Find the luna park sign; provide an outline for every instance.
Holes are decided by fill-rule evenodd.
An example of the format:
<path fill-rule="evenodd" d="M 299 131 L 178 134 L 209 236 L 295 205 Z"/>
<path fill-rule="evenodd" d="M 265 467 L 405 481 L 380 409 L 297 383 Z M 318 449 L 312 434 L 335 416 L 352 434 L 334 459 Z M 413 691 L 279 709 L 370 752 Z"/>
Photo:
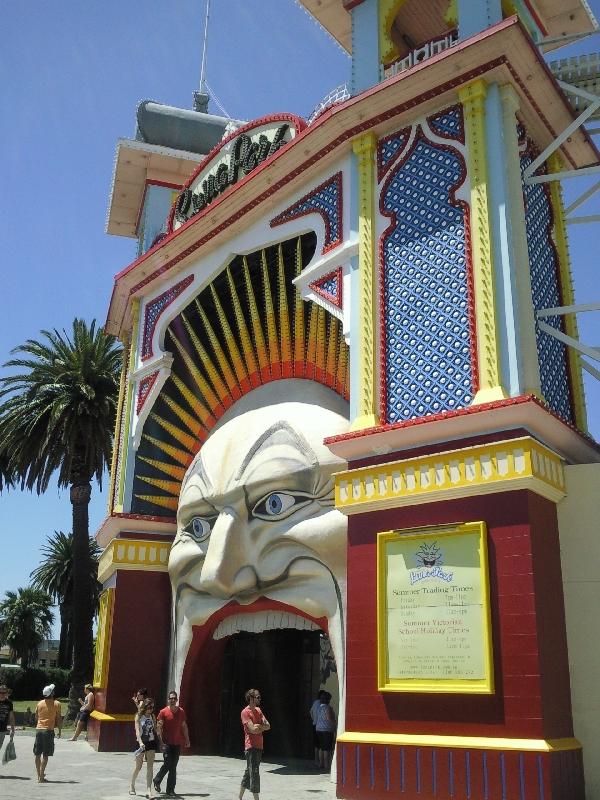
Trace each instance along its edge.
<path fill-rule="evenodd" d="M 248 175 L 290 141 L 305 127 L 305 123 L 299 118 L 286 115 L 280 115 L 264 120 L 257 120 L 236 131 L 216 147 L 199 166 L 187 185 L 179 194 L 175 204 L 172 225 L 174 231 L 191 218 L 202 211 L 227 189 Z"/>

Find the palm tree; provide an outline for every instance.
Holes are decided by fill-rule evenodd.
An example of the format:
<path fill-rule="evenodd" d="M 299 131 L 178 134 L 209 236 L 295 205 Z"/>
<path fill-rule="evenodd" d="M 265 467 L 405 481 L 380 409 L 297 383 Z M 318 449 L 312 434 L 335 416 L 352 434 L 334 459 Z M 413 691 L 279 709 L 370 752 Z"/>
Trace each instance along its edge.
<path fill-rule="evenodd" d="M 19 660 L 22 667 L 26 669 L 31 665 L 35 665 L 40 644 L 50 636 L 53 619 L 53 615 L 51 611 L 52 599 L 48 594 L 38 589 L 30 587 L 5 592 L 5 598 L 0 604 L 0 644 L 6 644 L 10 648 L 11 660 Z"/>
<path fill-rule="evenodd" d="M 73 657 L 73 534 L 54 531 L 54 536 L 48 536 L 46 545 L 40 549 L 45 560 L 30 574 L 33 586 L 50 594 L 59 607 L 61 627 L 58 660 L 58 667 L 71 669 Z M 91 579 L 93 595 L 93 604 L 94 614 L 97 614 L 101 585 L 97 579 L 98 563 L 101 549 L 93 538 L 89 538 Z"/>
<path fill-rule="evenodd" d="M 121 362 L 121 350 L 115 338 L 96 328 L 95 320 L 88 326 L 83 320 L 74 319 L 71 339 L 65 331 L 41 331 L 42 341 L 30 339 L 12 351 L 17 357 L 8 361 L 4 367 L 19 368 L 18 374 L 0 378 L 0 440 L 3 452 L 8 456 L 8 469 L 17 476 L 22 488 L 35 489 L 38 494 L 46 490 L 53 475 L 57 472 L 59 488 L 70 488 L 73 524 L 73 617 L 74 657 L 70 696 L 72 709 L 77 711 L 77 698 L 93 671 L 93 648 L 92 625 L 93 616 L 88 509 L 93 477 L 100 485 L 104 470 L 110 464 Z"/>

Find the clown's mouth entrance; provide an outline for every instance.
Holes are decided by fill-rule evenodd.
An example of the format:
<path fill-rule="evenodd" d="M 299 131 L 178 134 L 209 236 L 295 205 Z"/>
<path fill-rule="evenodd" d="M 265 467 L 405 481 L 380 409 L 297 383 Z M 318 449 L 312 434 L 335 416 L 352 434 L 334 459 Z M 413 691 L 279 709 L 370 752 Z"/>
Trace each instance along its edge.
<path fill-rule="evenodd" d="M 327 637 L 320 631 L 277 629 L 256 634 L 241 632 L 229 637 L 226 644 L 221 664 L 219 752 L 225 756 L 240 756 L 244 748 L 240 717 L 241 708 L 245 705 L 244 694 L 248 688 L 259 688 L 262 696 L 261 706 L 273 729 L 264 736 L 265 758 L 313 758 L 312 729 L 308 712 L 320 687 L 334 683 L 337 691 L 337 679 L 333 662 L 329 659 L 330 649 Z"/>

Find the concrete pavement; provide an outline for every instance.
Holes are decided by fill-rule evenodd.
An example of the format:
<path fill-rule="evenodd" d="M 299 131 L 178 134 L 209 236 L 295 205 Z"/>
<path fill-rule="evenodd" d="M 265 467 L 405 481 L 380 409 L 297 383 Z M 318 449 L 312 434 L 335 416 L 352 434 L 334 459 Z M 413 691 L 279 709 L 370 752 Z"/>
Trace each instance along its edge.
<path fill-rule="evenodd" d="M 129 782 L 134 760 L 132 754 L 116 753 L 98 753 L 82 740 L 74 743 L 57 739 L 55 754 L 49 761 L 47 771 L 48 784 L 38 784 L 32 751 L 34 738 L 31 731 L 17 731 L 15 738 L 17 759 L 4 766 L 0 763 L 0 799 L 5 800 L 110 800 L 123 800 L 128 797 Z M 202 756 L 187 756 L 180 759 L 178 770 L 177 793 L 186 798 L 207 798 L 211 800 L 236 800 L 245 764 L 243 759 Z M 264 762 L 261 767 L 261 800 L 280 800 L 287 797 L 296 800 L 334 800 L 335 788 L 328 775 L 317 774 L 306 761 Z M 145 764 L 138 777 L 136 787 L 139 796 L 145 797 Z M 246 791 L 245 800 L 252 800 L 252 795 Z M 156 763 L 163 762 L 160 754 Z"/>

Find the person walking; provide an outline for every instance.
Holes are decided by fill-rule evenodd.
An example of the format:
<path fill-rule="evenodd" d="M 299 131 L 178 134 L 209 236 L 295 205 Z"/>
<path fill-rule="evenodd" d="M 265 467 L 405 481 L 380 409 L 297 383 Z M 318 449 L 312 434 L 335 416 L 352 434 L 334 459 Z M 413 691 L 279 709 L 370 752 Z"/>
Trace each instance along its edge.
<path fill-rule="evenodd" d="M 321 704 L 324 690 L 319 690 L 316 698 L 312 704 L 309 712 L 311 720 L 313 732 L 314 762 L 315 767 L 320 767 L 318 738 L 316 731 L 316 725 L 318 710 Z"/>
<path fill-rule="evenodd" d="M 154 712 L 154 701 L 150 698 L 146 698 L 135 716 L 134 720 L 136 739 L 139 746 L 135 753 L 135 764 L 131 779 L 129 794 L 136 795 L 135 782 L 146 758 L 146 770 L 147 798 L 153 798 L 153 768 L 158 742 L 156 719 Z"/>
<path fill-rule="evenodd" d="M 317 712 L 316 729 L 319 751 L 319 766 L 324 770 L 330 770 L 332 756 L 334 745 L 334 735 L 336 728 L 336 720 L 335 713 L 330 705 L 331 695 L 329 692 L 323 691 L 321 702 Z"/>
<path fill-rule="evenodd" d="M 45 775 L 48 759 L 54 754 L 55 738 L 55 729 L 57 729 L 57 738 L 61 737 L 62 722 L 61 705 L 54 697 L 55 685 L 51 684 L 43 688 L 43 699 L 38 702 L 36 709 L 37 724 L 36 729 L 36 735 L 33 750 L 38 779 L 40 783 L 48 782 Z"/>
<path fill-rule="evenodd" d="M 0 686 L 0 751 L 2 748 L 4 740 L 9 728 L 10 728 L 10 736 L 9 741 L 13 741 L 15 729 L 15 718 L 13 709 L 13 705 L 9 698 L 9 688 L 4 684 Z"/>
<path fill-rule="evenodd" d="M 72 742 L 77 740 L 82 731 L 85 731 L 85 738 L 87 742 L 87 729 L 90 716 L 95 706 L 95 697 L 93 687 L 91 684 L 86 684 L 84 688 L 86 693 L 85 699 L 79 698 L 79 701 L 81 705 L 80 710 L 77 715 L 77 723 L 74 735 L 68 740 Z"/>
<path fill-rule="evenodd" d="M 177 777 L 177 766 L 182 745 L 186 748 L 190 747 L 189 735 L 185 711 L 178 704 L 178 694 L 174 691 L 170 691 L 168 698 L 168 705 L 159 712 L 157 719 L 157 730 L 163 746 L 163 764 L 156 775 L 153 782 L 154 787 L 157 792 L 161 791 L 160 785 L 163 778 L 167 773 L 166 797 L 174 797 Z"/>
<path fill-rule="evenodd" d="M 239 799 L 242 800 L 246 788 L 251 791 L 255 800 L 259 800 L 260 786 L 260 775 L 259 770 L 263 749 L 263 732 L 270 730 L 270 725 L 259 706 L 261 699 L 260 691 L 256 689 L 250 689 L 244 694 L 248 705 L 241 711 L 241 720 L 244 733 L 244 747 L 246 759 L 246 768 L 240 785 Z"/>

